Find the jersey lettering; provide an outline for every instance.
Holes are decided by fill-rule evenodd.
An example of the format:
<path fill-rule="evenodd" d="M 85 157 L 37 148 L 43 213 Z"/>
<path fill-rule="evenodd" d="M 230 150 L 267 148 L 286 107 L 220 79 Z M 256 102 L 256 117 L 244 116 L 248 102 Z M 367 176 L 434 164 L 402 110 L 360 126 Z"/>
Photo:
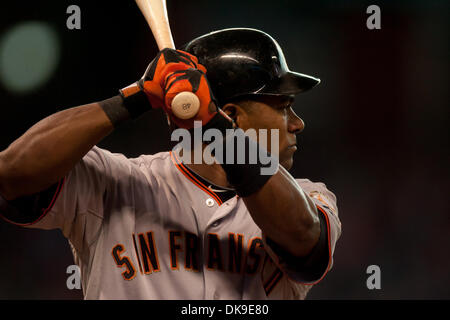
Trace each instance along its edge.
<path fill-rule="evenodd" d="M 261 261 L 261 253 L 259 253 L 257 249 L 260 247 L 262 248 L 263 247 L 263 243 L 261 238 L 254 238 L 249 242 L 249 246 L 247 260 L 246 273 L 250 274 L 254 274 L 256 272 Z"/>
<path fill-rule="evenodd" d="M 228 239 L 220 239 L 219 235 L 215 233 L 208 233 L 205 248 L 206 258 L 205 265 L 208 270 L 213 271 L 226 271 L 230 273 L 238 273 L 255 274 L 263 261 L 262 259 L 264 252 L 262 239 L 258 237 L 253 238 L 248 242 L 247 251 L 244 246 L 245 235 L 233 233 L 229 232 Z M 175 270 L 180 270 L 179 259 L 184 258 L 184 269 L 190 271 L 198 272 L 201 270 L 200 261 L 200 255 L 203 250 L 200 239 L 196 234 L 186 231 L 169 230 L 168 233 L 168 244 L 170 260 L 170 269 Z M 149 231 L 145 233 L 139 233 L 137 237 L 133 233 L 132 238 L 132 243 L 137 257 L 140 273 L 144 275 L 148 275 L 161 270 L 159 260 L 157 245 L 153 231 Z M 135 268 L 130 258 L 122 255 L 126 248 L 121 244 L 116 244 L 111 251 L 115 262 L 118 267 L 127 267 L 122 275 L 125 280 L 132 280 L 136 274 Z M 184 253 L 184 257 L 180 257 L 180 253 Z"/>
<path fill-rule="evenodd" d="M 243 254 L 243 240 L 244 236 L 240 234 L 237 235 L 237 239 L 236 240 L 236 235 L 233 233 L 229 233 L 229 237 L 228 240 L 229 242 L 228 247 L 229 251 L 228 258 L 228 270 L 229 272 L 233 272 L 240 273 L 243 259 L 242 260 Z"/>
<path fill-rule="evenodd" d="M 198 236 L 194 234 L 189 232 L 185 232 L 185 269 L 188 270 L 199 271 L 199 264 L 198 260 L 199 250 L 199 240 Z"/>
<path fill-rule="evenodd" d="M 216 268 L 222 271 L 224 270 L 223 266 L 222 255 L 222 251 L 221 251 L 219 238 L 217 234 L 208 234 L 208 261 L 207 265 L 208 269 L 214 269 Z"/>
<path fill-rule="evenodd" d="M 131 280 L 135 277 L 136 273 L 135 269 L 131 261 L 128 256 L 121 257 L 120 254 L 125 251 L 123 245 L 119 244 L 117 244 L 112 250 L 112 254 L 118 268 L 119 267 L 126 267 L 126 269 L 122 274 L 123 278 L 126 280 Z"/>
<path fill-rule="evenodd" d="M 171 269 L 173 270 L 177 270 L 179 269 L 178 262 L 178 256 L 177 252 L 181 250 L 182 249 L 181 245 L 177 242 L 177 238 L 178 238 L 183 234 L 179 231 L 169 231 L 169 243 L 170 251 Z"/>
<path fill-rule="evenodd" d="M 148 274 L 152 273 L 152 270 L 156 272 L 160 270 L 157 251 L 154 241 L 153 232 L 146 232 L 146 237 L 143 233 L 138 235 L 140 248 L 143 264 L 144 274 Z"/>

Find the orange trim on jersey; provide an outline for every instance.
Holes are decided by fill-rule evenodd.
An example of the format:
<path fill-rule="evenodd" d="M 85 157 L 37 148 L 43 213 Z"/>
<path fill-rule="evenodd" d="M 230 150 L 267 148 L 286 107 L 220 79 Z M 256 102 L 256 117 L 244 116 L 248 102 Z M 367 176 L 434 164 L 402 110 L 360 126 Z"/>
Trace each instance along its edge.
<path fill-rule="evenodd" d="M 60 182 L 50 204 L 47 208 L 43 210 L 43 215 L 44 215 L 52 209 L 64 185 L 66 178 L 64 177 Z"/>
<path fill-rule="evenodd" d="M 325 208 L 330 209 L 334 214 L 335 212 L 335 211 L 330 204 L 327 203 L 322 197 L 320 193 L 318 193 L 313 196 L 311 196 L 311 197 L 316 199 L 322 203 Z"/>
<path fill-rule="evenodd" d="M 187 178 L 198 187 L 208 194 L 210 196 L 215 199 L 215 200 L 219 205 L 219 206 L 223 203 L 218 195 L 216 194 L 206 186 L 194 176 L 189 171 L 173 152 L 170 151 L 170 153 L 172 160 L 175 165 L 186 178 Z"/>

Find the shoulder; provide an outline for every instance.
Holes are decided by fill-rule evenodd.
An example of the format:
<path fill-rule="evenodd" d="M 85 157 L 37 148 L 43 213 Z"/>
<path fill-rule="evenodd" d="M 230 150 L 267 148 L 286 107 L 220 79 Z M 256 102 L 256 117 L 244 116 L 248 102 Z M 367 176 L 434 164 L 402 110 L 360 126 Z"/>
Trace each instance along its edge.
<path fill-rule="evenodd" d="M 141 155 L 138 157 L 128 159 L 133 163 L 139 165 L 144 166 L 148 168 L 155 167 L 164 166 L 172 163 L 171 156 L 171 152 L 165 151 L 164 152 L 160 152 L 155 154 L 149 154 Z"/>
<path fill-rule="evenodd" d="M 161 152 L 154 154 L 146 154 L 135 157 L 128 157 L 124 154 L 110 151 L 96 146 L 94 146 L 83 158 L 71 172 L 69 176 L 69 180 L 86 180 L 86 178 L 102 181 L 107 184 L 128 186 L 130 183 L 134 183 L 138 181 L 146 181 L 150 183 L 157 181 L 166 181 L 173 174 L 174 168 L 170 152 Z"/>
<path fill-rule="evenodd" d="M 161 152 L 154 154 L 147 154 L 141 155 L 137 157 L 128 157 L 122 153 L 112 152 L 106 149 L 101 148 L 95 145 L 85 156 L 83 159 L 85 161 L 92 161 L 103 162 L 104 165 L 109 165 L 111 164 L 142 167 L 151 168 L 151 167 L 160 166 L 166 163 L 170 163 L 170 152 Z"/>
<path fill-rule="evenodd" d="M 174 167 L 172 159 L 171 152 L 166 151 L 164 152 L 160 152 L 155 154 L 151 154 L 141 155 L 138 157 L 129 159 L 130 163 L 139 171 L 149 178 L 152 177 L 157 179 L 159 178 L 164 179 L 173 172 Z"/>
<path fill-rule="evenodd" d="M 321 182 L 314 182 L 308 179 L 302 178 L 304 179 L 296 179 L 297 182 L 302 189 L 308 196 L 332 209 L 333 212 L 337 212 L 337 199 L 335 194 L 330 190 L 328 188 L 325 183 Z"/>
<path fill-rule="evenodd" d="M 308 179 L 304 178 L 300 179 L 295 179 L 299 185 L 304 191 L 311 192 L 315 192 L 313 191 L 320 192 L 328 192 L 332 193 L 328 188 L 324 182 L 314 182 Z"/>

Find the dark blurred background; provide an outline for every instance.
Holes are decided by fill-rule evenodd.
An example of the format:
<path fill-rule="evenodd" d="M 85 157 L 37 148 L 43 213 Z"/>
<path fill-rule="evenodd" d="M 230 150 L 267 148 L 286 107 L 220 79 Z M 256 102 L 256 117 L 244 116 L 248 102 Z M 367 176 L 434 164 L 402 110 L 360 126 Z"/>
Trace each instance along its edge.
<path fill-rule="evenodd" d="M 449 1 L 270 1 L 266 0 L 192 1 L 168 0 L 168 10 L 175 42 L 179 46 L 201 34 L 228 27 L 252 27 L 268 32 L 281 44 L 291 69 L 322 78 L 322 83 L 312 91 L 298 96 L 295 109 L 307 125 L 299 138 L 300 148 L 295 157 L 294 176 L 324 182 L 337 196 L 343 233 L 336 247 L 333 269 L 323 281 L 311 290 L 309 299 L 450 299 L 449 214 L 449 135 L 448 131 L 449 45 Z M 153 37 L 134 1 L 47 1 L 1 2 L 0 10 L 0 151 L 4 149 L 36 122 L 57 111 L 117 95 L 118 89 L 138 79 L 158 51 Z M 0 299 L 82 299 L 81 290 L 68 290 L 66 268 L 74 262 L 69 246 L 59 231 L 28 230 L 11 225 L 1 220 L 0 227 Z M 157 111 L 124 126 L 102 141 L 99 146 L 131 157 L 146 153 L 155 153 L 169 148 L 169 134 L 163 114 Z M 381 9 L 381 30 L 368 30 L 366 7 L 376 3 Z M 66 27 L 67 7 L 74 4 L 81 8 L 81 30 L 70 30 Z M 366 285 L 368 265 L 378 265 L 381 270 L 381 290 L 369 290 Z"/>

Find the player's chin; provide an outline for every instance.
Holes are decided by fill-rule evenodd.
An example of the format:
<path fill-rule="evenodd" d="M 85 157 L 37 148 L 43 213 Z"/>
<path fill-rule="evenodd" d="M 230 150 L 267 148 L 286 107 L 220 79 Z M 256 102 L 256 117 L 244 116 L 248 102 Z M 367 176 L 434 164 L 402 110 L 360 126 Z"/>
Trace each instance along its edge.
<path fill-rule="evenodd" d="M 286 159 L 288 160 L 280 161 L 280 165 L 287 170 L 290 170 L 292 168 L 293 164 L 293 159 Z"/>
<path fill-rule="evenodd" d="M 280 158 L 279 162 L 282 167 L 283 167 L 287 170 L 291 169 L 293 165 L 293 154 L 289 155 L 285 155 L 284 157 Z"/>

